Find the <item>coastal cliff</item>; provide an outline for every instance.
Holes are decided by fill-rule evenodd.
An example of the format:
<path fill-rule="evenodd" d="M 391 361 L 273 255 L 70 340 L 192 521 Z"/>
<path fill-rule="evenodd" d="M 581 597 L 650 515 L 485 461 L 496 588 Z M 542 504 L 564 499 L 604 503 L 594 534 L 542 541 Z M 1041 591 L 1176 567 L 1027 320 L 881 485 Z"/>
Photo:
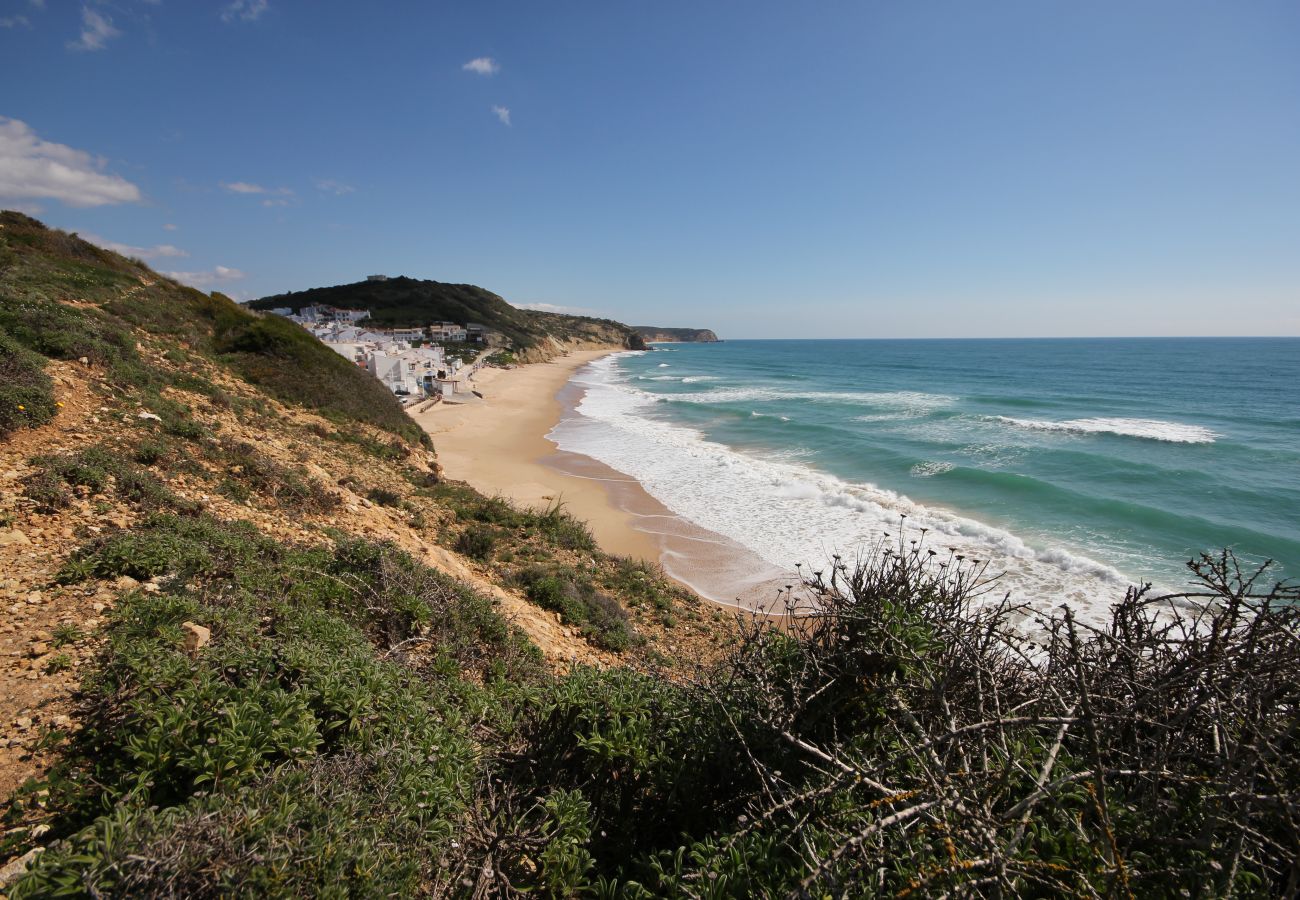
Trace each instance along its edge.
<path fill-rule="evenodd" d="M 640 336 L 646 343 L 667 342 L 693 342 L 708 343 L 721 342 L 720 338 L 711 330 L 707 329 L 675 328 L 667 328 L 652 326 L 632 326 L 632 330 Z"/>

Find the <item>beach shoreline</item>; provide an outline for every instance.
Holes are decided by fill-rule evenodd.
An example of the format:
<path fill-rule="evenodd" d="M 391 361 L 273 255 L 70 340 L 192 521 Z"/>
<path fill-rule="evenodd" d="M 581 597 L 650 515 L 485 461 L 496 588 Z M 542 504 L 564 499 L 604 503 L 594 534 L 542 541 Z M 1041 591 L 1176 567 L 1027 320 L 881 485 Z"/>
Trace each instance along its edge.
<path fill-rule="evenodd" d="M 713 602 L 753 609 L 767 605 L 788 577 L 734 541 L 704 529 L 674 513 L 645 491 L 637 480 L 587 456 L 560 450 L 547 436 L 563 417 L 573 415 L 584 389 L 570 380 L 583 366 L 620 350 L 578 350 L 546 363 L 534 363 L 512 369 L 482 368 L 469 381 L 482 398 L 470 394 L 460 403 L 439 403 L 411 416 L 432 437 L 440 463 L 449 478 L 465 481 L 484 494 L 502 496 L 521 506 L 539 507 L 562 501 L 566 510 L 589 525 L 598 544 L 608 553 L 657 562 L 669 577 Z"/>

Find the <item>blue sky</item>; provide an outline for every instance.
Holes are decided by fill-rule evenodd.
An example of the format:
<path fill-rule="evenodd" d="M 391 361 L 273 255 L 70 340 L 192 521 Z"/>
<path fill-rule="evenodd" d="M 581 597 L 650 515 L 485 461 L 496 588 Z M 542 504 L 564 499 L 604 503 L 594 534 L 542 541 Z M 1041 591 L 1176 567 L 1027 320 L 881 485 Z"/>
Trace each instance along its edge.
<path fill-rule="evenodd" d="M 146 256 L 154 267 L 242 299 L 390 273 L 480 284 L 513 302 L 584 310 L 635 323 L 713 328 L 726 337 L 819 337 L 1300 334 L 1300 6 L 1293 2 L 819 2 L 385 3 L 0 0 L 0 206 L 29 210 L 49 223 Z"/>

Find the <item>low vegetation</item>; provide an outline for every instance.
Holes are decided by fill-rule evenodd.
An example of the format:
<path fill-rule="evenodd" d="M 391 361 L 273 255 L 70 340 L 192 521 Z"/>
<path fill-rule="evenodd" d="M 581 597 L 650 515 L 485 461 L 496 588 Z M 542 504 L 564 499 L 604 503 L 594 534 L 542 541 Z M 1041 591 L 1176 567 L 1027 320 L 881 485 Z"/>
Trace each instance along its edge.
<path fill-rule="evenodd" d="M 39 426 L 51 420 L 57 409 L 51 380 L 44 371 L 44 360 L 37 354 L 27 349 L 0 329 L 0 439 L 21 428 Z"/>
<path fill-rule="evenodd" d="M 189 350 L 230 371 L 279 400 L 311 408 L 342 423 L 366 423 L 387 430 L 410 444 L 428 440 L 384 387 L 292 323 L 277 317 L 255 315 L 221 294 L 207 295 L 164 278 L 142 265 L 50 228 L 18 212 L 0 211 L 0 332 L 19 346 L 48 358 L 75 361 L 83 358 L 106 371 L 105 388 L 119 392 L 155 391 L 166 385 L 156 367 L 142 358 L 136 344 L 139 334 L 187 342 Z M 10 362 L 12 343 L 0 337 L 0 365 L 31 373 L 31 362 Z M 0 423 L 15 422 L 12 406 L 0 413 Z M 185 349 L 170 349 L 173 360 L 184 359 Z M 193 390 L 196 384 L 192 379 L 182 387 Z M 29 373 L 23 380 L 40 386 Z"/>
<path fill-rule="evenodd" d="M 388 546 L 343 538 L 332 546 L 294 547 L 242 525 L 159 514 L 138 530 L 92 542 L 69 563 L 65 578 L 150 577 L 162 590 L 132 593 L 115 613 L 100 666 L 87 682 L 81 730 L 70 737 L 46 798 L 33 791 L 15 798 L 13 815 L 39 806 L 60 839 L 12 894 L 15 898 L 62 892 L 298 895 L 325 891 L 472 896 L 815 896 L 1291 894 L 1300 775 L 1294 765 L 1300 613 L 1295 589 L 1259 584 L 1228 555 L 1195 564 L 1200 590 L 1172 599 L 1130 590 L 1106 627 L 1090 630 L 1067 614 L 1042 619 L 1027 642 L 1020 608 L 993 595 L 983 565 L 930 553 L 923 541 L 883 541 L 855 567 L 838 561 L 790 595 L 793 610 L 815 600 L 822 611 L 781 622 L 745 618 L 727 658 L 684 681 L 623 668 L 548 673 L 534 648 L 494 612 L 491 603 Z M 536 573 L 529 595 L 565 610 L 581 597 L 549 574 Z M 212 628 L 210 645 L 186 649 L 187 621 Z"/>
<path fill-rule="evenodd" d="M 147 510 L 190 507 L 178 498 L 156 477 L 119 453 L 103 447 L 92 447 L 80 452 L 38 457 L 33 460 L 38 469 L 23 481 L 24 493 L 37 504 L 38 508 L 48 512 L 69 506 L 78 492 L 83 496 L 111 493 L 128 503 Z"/>

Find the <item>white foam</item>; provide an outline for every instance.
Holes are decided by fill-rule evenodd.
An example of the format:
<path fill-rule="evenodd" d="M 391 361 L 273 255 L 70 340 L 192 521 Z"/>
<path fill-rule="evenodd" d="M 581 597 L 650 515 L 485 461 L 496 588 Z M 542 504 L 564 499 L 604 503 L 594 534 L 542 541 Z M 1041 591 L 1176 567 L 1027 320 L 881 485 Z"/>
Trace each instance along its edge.
<path fill-rule="evenodd" d="M 1158 420 L 1123 418 L 1086 418 L 1063 421 L 1051 421 L 995 416 L 995 421 L 1023 428 L 1041 431 L 1083 434 L 1109 434 L 1176 443 L 1213 443 L 1218 435 L 1210 429 L 1196 425 Z"/>
<path fill-rule="evenodd" d="M 932 410 L 952 405 L 957 401 L 955 397 L 908 391 L 888 392 L 826 391 L 803 391 L 763 386 L 718 388 L 690 394 L 674 395 L 667 399 L 704 404 L 742 402 L 795 401 L 852 404 L 907 412 Z"/>
<path fill-rule="evenodd" d="M 1008 531 L 940 509 L 925 507 L 900 494 L 867 483 L 853 484 L 790 460 L 757 458 L 706 439 L 698 431 L 664 420 L 655 413 L 656 397 L 625 384 L 612 356 L 585 367 L 577 379 L 588 387 L 575 415 L 559 423 L 549 436 L 564 450 L 585 454 L 637 479 L 645 489 L 675 513 L 747 547 L 772 564 L 788 570 L 798 561 L 820 568 L 834 551 L 850 553 L 886 532 L 898 535 L 900 515 L 906 515 L 909 535 L 928 528 L 927 543 L 942 553 L 950 546 L 968 557 L 992 561 L 991 570 L 1007 572 L 1000 588 L 1013 591 L 1016 598 L 1047 607 L 1069 602 L 1096 620 L 1121 596 L 1128 581 L 1116 570 L 1049 541 L 1033 547 Z"/>
<path fill-rule="evenodd" d="M 926 461 L 915 465 L 910 469 L 910 474 L 915 477 L 930 477 L 950 471 L 955 467 L 952 463 L 944 461 Z"/>
<path fill-rule="evenodd" d="M 681 378 L 681 383 L 693 383 L 718 380 L 715 376 L 689 376 Z"/>
<path fill-rule="evenodd" d="M 670 367 L 670 364 L 666 363 L 660 363 L 659 365 L 658 363 L 658 368 L 665 368 Z"/>

